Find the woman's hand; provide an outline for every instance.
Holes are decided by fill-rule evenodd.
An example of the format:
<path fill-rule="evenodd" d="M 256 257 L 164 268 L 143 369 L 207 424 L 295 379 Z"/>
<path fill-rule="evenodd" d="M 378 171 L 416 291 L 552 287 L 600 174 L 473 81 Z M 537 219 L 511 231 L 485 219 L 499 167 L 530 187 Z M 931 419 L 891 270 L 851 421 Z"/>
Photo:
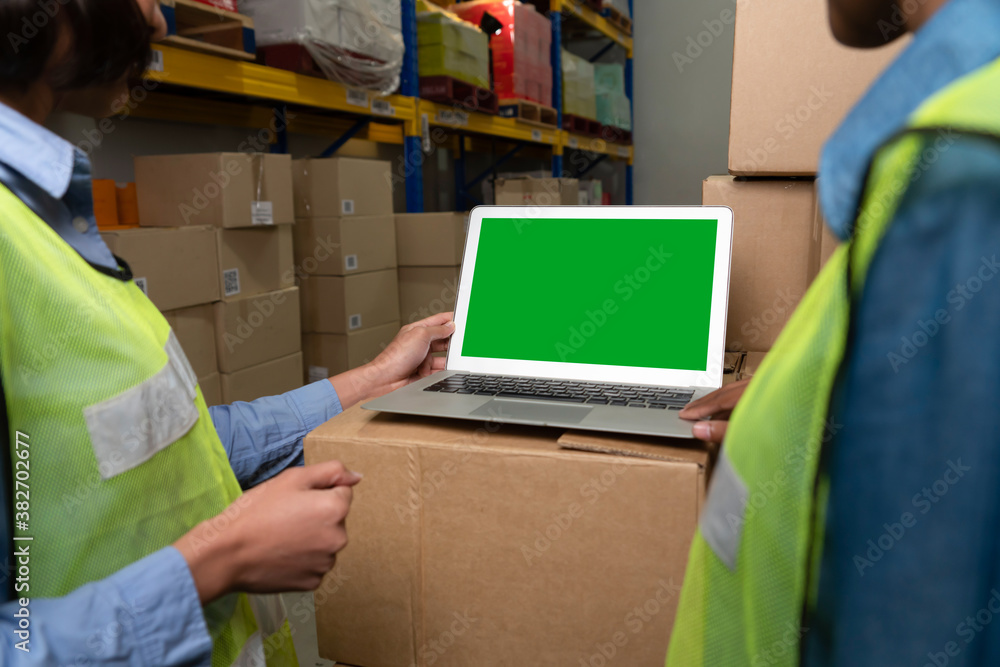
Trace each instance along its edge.
<path fill-rule="evenodd" d="M 745 379 L 728 385 L 708 395 L 690 403 L 679 413 L 680 417 L 687 420 L 697 420 L 710 419 L 706 421 L 697 421 L 693 426 L 692 433 L 697 438 L 705 441 L 721 444 L 727 431 L 729 417 L 748 386 L 750 379 Z"/>
<path fill-rule="evenodd" d="M 439 371 L 445 369 L 445 358 L 432 356 L 434 353 L 447 351 L 450 338 L 455 331 L 454 312 L 440 314 L 405 326 L 396 337 L 374 361 L 330 379 L 336 389 L 342 405 L 345 409 L 359 402 L 380 396 Z"/>

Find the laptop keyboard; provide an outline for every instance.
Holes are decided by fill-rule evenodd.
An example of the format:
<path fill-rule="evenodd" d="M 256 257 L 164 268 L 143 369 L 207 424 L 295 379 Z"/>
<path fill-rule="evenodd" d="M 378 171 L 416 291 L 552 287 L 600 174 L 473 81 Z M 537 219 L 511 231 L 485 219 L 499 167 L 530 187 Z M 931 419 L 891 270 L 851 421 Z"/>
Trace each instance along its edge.
<path fill-rule="evenodd" d="M 498 397 L 503 398 L 517 398 L 581 404 L 622 406 L 636 408 L 668 410 L 681 410 L 693 397 L 693 390 L 570 381 L 483 375 L 456 374 L 428 387 L 423 391 Z"/>

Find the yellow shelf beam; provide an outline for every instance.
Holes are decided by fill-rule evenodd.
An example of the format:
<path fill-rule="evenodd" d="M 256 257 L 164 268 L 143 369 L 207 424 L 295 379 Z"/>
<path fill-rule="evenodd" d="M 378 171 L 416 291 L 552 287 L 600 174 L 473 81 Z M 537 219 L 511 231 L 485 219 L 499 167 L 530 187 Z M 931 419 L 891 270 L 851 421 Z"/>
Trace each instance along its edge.
<path fill-rule="evenodd" d="M 634 150 L 633 146 L 611 143 L 601 139 L 563 132 L 562 145 L 566 148 L 607 155 L 614 158 L 625 160 L 631 164 L 634 158 Z"/>
<path fill-rule="evenodd" d="M 442 127 L 465 133 L 481 134 L 513 140 L 552 146 L 560 141 L 562 132 L 554 128 L 548 129 L 527 125 L 514 119 L 476 112 L 460 110 L 448 105 L 423 100 L 419 102 L 419 113 L 421 117 L 426 115 L 429 125 L 433 127 Z"/>
<path fill-rule="evenodd" d="M 588 26 L 598 31 L 624 48 L 629 58 L 633 57 L 634 42 L 632 37 L 623 32 L 616 26 L 590 8 L 582 5 L 577 0 L 550 0 L 551 11 L 560 11 L 565 14 L 571 15 Z"/>

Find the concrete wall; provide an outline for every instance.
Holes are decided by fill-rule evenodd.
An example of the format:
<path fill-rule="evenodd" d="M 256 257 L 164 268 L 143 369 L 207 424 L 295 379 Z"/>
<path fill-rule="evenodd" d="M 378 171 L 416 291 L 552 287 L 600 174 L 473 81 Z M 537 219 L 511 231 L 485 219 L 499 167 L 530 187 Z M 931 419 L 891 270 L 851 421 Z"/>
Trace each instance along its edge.
<path fill-rule="evenodd" d="M 636 138 L 635 189 L 636 204 L 699 204 L 701 199 L 701 181 L 709 175 L 727 173 L 727 162 L 731 80 L 732 74 L 734 0 L 635 0 L 635 134 Z"/>

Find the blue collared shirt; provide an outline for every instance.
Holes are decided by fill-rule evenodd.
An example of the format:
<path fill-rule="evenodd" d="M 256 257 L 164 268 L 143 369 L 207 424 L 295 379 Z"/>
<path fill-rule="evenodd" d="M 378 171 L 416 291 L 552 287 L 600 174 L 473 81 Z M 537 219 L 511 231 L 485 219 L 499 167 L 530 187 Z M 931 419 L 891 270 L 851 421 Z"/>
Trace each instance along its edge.
<path fill-rule="evenodd" d="M 805 623 L 807 666 L 931 665 L 957 667 L 1000 664 L 1000 324 L 1000 143 L 943 133 L 936 147 L 930 140 L 920 175 L 908 190 L 870 266 L 864 290 L 853 314 L 853 339 L 835 389 L 832 414 L 836 434 L 821 458 L 831 484 L 822 552 L 817 609 Z M 915 36 L 914 41 L 868 92 L 827 144 L 820 165 L 820 200 L 831 228 L 843 239 L 850 233 L 867 166 L 877 148 L 897 132 L 923 101 L 952 82 L 1000 57 L 1000 3 L 996 0 L 950 0 Z"/>
<path fill-rule="evenodd" d="M 186 561 L 174 547 L 166 547 L 107 578 L 84 586 L 63 598 L 31 600 L 30 653 L 16 649 L 17 602 L 0 603 L 0 665 L 86 664 L 93 665 L 209 665 L 212 646 L 196 589 Z M 61 138 L 0 103 L 0 182 L 7 186 L 91 264 L 116 269 L 117 264 L 98 233 L 93 213 L 90 161 L 86 155 Z M 284 395 L 210 408 L 211 417 L 242 488 L 250 488 L 290 466 L 303 464 L 302 438 L 310 431 L 341 412 L 341 404 L 331 382 L 323 380 Z M 0 478 L 0 544 L 10 545 L 10 492 Z"/>

